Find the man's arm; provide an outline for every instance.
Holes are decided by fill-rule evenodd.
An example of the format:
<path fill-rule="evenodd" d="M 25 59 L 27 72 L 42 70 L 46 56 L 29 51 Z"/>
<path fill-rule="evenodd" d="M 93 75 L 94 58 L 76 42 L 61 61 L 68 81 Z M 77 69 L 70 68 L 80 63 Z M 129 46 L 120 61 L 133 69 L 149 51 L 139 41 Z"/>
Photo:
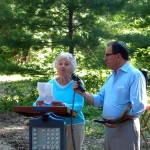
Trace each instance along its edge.
<path fill-rule="evenodd" d="M 85 91 L 86 92 L 82 92 L 78 87 L 78 85 L 77 81 L 74 81 L 73 88 L 75 92 L 76 92 L 85 98 L 85 100 L 86 100 L 93 105 L 94 105 L 94 100 L 91 94 Z"/>
<path fill-rule="evenodd" d="M 81 94 L 85 99 L 86 100 L 93 105 L 94 105 L 94 100 L 91 94 L 87 92 L 83 92 L 85 93 L 81 93 Z"/>

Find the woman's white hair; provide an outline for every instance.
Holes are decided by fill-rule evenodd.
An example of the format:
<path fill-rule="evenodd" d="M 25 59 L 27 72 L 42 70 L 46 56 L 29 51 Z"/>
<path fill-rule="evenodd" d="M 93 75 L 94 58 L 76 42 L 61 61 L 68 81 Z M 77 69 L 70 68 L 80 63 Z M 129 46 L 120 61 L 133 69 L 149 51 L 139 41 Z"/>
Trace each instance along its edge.
<path fill-rule="evenodd" d="M 59 61 L 59 60 L 66 59 L 70 60 L 72 67 L 72 71 L 73 73 L 76 69 L 77 63 L 75 59 L 71 53 L 65 52 L 61 52 L 55 59 L 53 63 L 53 64 L 56 69 Z"/>

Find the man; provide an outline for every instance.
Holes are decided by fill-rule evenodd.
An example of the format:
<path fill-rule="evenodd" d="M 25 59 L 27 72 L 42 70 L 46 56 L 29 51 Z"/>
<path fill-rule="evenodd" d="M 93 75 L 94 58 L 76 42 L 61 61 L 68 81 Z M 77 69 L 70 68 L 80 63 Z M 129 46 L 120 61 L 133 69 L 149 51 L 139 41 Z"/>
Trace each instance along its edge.
<path fill-rule="evenodd" d="M 128 113 L 123 117 L 121 122 L 114 124 L 105 123 L 105 150 L 140 150 L 140 125 L 139 118 L 141 114 L 145 111 L 147 103 L 146 84 L 145 79 L 143 75 L 140 71 L 129 64 L 128 61 L 129 56 L 128 53 L 128 48 L 124 42 L 115 41 L 113 42 L 108 42 L 107 46 L 104 59 L 107 65 L 107 67 L 113 70 L 112 74 L 109 76 L 99 92 L 99 93 L 95 94 L 91 94 L 87 92 L 82 93 L 78 87 L 78 83 L 74 81 L 73 89 L 80 94 L 89 102 L 94 106 L 97 107 L 103 106 L 103 110 L 102 115 L 103 119 L 112 120 L 119 117 L 122 113 L 128 104 L 129 103 L 133 104 Z"/>

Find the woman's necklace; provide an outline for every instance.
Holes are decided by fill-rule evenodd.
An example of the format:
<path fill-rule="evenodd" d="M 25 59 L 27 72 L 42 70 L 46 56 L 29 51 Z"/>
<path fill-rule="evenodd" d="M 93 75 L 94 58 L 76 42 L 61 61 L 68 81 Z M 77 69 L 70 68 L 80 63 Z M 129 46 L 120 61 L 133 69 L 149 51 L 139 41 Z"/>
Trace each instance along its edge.
<path fill-rule="evenodd" d="M 59 77 L 56 79 L 59 84 L 63 86 L 67 85 L 71 80 L 72 79 L 66 78 L 61 78 Z"/>

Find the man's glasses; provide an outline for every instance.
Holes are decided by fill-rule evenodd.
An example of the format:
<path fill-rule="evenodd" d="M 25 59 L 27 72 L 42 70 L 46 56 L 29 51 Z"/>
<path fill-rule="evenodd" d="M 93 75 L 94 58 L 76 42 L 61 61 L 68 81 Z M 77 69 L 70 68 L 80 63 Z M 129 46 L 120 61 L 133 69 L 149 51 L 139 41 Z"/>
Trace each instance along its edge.
<path fill-rule="evenodd" d="M 107 53 L 106 52 L 105 57 L 108 57 L 112 55 L 117 55 L 112 53 Z"/>

